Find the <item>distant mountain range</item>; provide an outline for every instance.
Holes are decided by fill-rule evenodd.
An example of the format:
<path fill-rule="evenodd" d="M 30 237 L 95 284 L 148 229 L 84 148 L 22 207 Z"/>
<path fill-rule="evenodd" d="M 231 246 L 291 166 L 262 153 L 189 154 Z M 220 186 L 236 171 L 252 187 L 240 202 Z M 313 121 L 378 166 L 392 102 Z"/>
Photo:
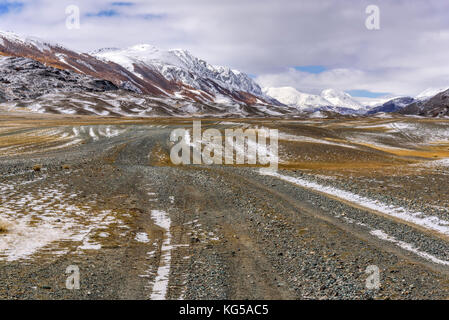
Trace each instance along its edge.
<path fill-rule="evenodd" d="M 391 113 L 393 112 L 406 115 L 414 115 L 428 117 L 444 117 L 449 116 L 448 108 L 449 104 L 445 99 L 449 94 L 449 88 L 439 88 L 441 89 L 430 88 L 417 95 L 416 97 L 400 97 L 392 99 L 380 105 L 370 109 L 367 113 L 369 115 L 379 113 Z"/>
<path fill-rule="evenodd" d="M 449 116 L 447 109 L 449 102 L 445 100 L 449 93 L 449 89 L 442 88 L 440 89 L 431 88 L 426 90 L 414 97 L 395 97 L 377 105 L 372 106 L 364 105 L 351 96 L 347 93 L 333 89 L 327 89 L 322 91 L 320 95 L 317 95 L 301 92 L 292 87 L 281 87 L 277 88 L 271 87 L 269 88 L 263 88 L 263 92 L 284 104 L 292 107 L 303 112 L 313 113 L 320 111 L 326 111 L 346 115 L 350 114 L 357 115 L 371 115 L 381 113 L 397 113 L 407 115 L 415 115 L 429 117 L 442 117 Z"/>
<path fill-rule="evenodd" d="M 163 50 L 147 44 L 136 45 L 125 49 L 107 48 L 88 53 L 80 53 L 56 44 L 34 38 L 20 36 L 13 33 L 0 31 L 0 57 L 0 79 L 0 107 L 14 108 L 21 107 L 38 112 L 119 116 L 263 116 L 321 117 L 345 115 L 358 115 L 394 112 L 424 116 L 440 117 L 447 116 L 449 90 L 427 90 L 416 97 L 397 97 L 375 107 L 365 106 L 347 93 L 333 89 L 325 89 L 318 95 L 301 92 L 291 87 L 271 88 L 262 88 L 245 73 L 222 66 L 214 66 L 184 50 Z"/>
<path fill-rule="evenodd" d="M 398 97 L 400 98 L 395 98 L 388 101 L 378 106 L 372 108 L 367 111 L 367 114 L 374 114 L 384 112 L 384 113 L 388 113 L 397 112 L 414 102 L 416 101 L 416 99 L 411 97 Z"/>
<path fill-rule="evenodd" d="M 300 92 L 291 87 L 282 87 L 278 88 L 264 88 L 263 92 L 284 104 L 295 108 L 304 112 L 329 111 L 344 114 L 363 113 L 366 109 L 363 105 L 353 98 L 347 93 L 333 89 L 327 89 L 322 91 L 320 95 L 316 95 Z"/>

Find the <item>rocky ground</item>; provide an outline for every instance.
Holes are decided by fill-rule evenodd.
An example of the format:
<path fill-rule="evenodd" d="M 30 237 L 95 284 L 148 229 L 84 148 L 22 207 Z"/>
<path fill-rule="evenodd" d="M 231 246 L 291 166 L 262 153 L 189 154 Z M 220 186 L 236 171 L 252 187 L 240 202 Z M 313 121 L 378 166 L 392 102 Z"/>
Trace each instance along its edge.
<path fill-rule="evenodd" d="M 177 166 L 171 164 L 169 134 L 175 128 L 192 126 L 191 119 L 126 119 L 17 114 L 3 117 L 0 123 L 0 218 L 6 227 L 0 233 L 0 298 L 5 299 L 447 299 L 449 295 L 449 247 L 446 221 L 448 221 L 447 139 L 443 138 L 449 124 L 443 120 L 432 122 L 410 119 L 375 120 L 353 119 L 350 123 L 339 120 L 218 120 L 212 119 L 202 120 L 205 128 L 265 127 L 279 129 L 280 170 L 275 174 L 268 174 L 253 166 L 213 166 L 199 165 Z M 67 266 L 78 266 L 80 273 L 80 289 L 66 289 Z M 437 139 L 430 141 L 407 131 L 411 124 L 440 134 Z M 380 287 L 372 290 L 366 286 L 369 266 L 379 269 Z M 362 141 L 353 137 L 371 137 Z"/>

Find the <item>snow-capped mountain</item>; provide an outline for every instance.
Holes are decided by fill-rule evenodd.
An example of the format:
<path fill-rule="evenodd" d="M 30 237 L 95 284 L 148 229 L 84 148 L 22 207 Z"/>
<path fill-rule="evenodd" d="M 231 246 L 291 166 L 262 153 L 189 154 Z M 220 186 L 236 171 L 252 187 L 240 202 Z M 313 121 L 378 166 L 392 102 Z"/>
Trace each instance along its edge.
<path fill-rule="evenodd" d="M 447 92 L 432 95 L 445 89 L 428 89 L 414 98 L 402 97 L 391 100 L 376 109 L 371 109 L 344 92 L 326 88 L 320 95 L 304 93 L 290 87 L 260 89 L 259 85 L 244 73 L 226 67 L 214 66 L 184 50 L 163 50 L 150 45 L 139 45 L 124 49 L 109 48 L 98 50 L 90 54 L 77 52 L 40 39 L 20 36 L 13 33 L 0 31 L 0 56 L 6 56 L 0 59 L 0 103 L 12 108 L 21 107 L 40 112 L 121 116 L 156 116 L 160 115 L 187 116 L 285 116 L 296 117 L 354 115 L 379 112 L 398 112 L 434 116 L 447 115 L 445 100 L 448 96 Z M 119 104 L 113 99 L 120 99 Z"/>
<path fill-rule="evenodd" d="M 415 100 L 415 102 L 401 109 L 398 113 L 409 115 L 416 115 L 428 117 L 449 117 L 449 89 L 442 92 L 440 92 L 434 96 L 428 99 L 422 100 Z"/>
<path fill-rule="evenodd" d="M 143 44 L 124 49 L 101 49 L 93 53 L 94 56 L 105 60 L 112 61 L 125 67 L 139 76 L 144 76 L 133 66 L 139 63 L 142 63 L 155 68 L 164 75 L 167 80 L 180 81 L 197 89 L 201 89 L 203 85 L 201 81 L 205 79 L 212 80 L 228 90 L 241 90 L 258 96 L 262 96 L 262 90 L 254 81 L 245 74 L 229 68 L 220 66 L 216 67 L 209 64 L 205 61 L 193 56 L 189 51 L 178 49 L 164 51 L 152 45 Z"/>
<path fill-rule="evenodd" d="M 358 111 L 359 110 L 364 109 L 364 106 L 347 93 L 333 89 L 326 89 L 321 92 L 321 97 L 332 103 L 333 106 L 351 109 Z"/>
<path fill-rule="evenodd" d="M 373 114 L 381 112 L 389 113 L 393 112 L 397 112 L 416 101 L 416 99 L 411 97 L 399 97 L 390 100 L 378 106 L 376 106 L 372 108 L 367 111 L 367 114 Z"/>
<path fill-rule="evenodd" d="M 426 108 L 434 110 L 435 103 L 427 103 L 434 99 L 434 101 L 439 101 L 436 97 L 440 95 L 441 93 L 446 92 L 449 88 L 428 88 L 416 96 L 412 97 L 407 96 L 392 98 L 384 103 L 371 108 L 367 112 L 368 115 L 384 112 L 388 113 L 395 112 L 407 114 L 412 114 L 421 115 L 426 113 Z M 428 112 L 428 114 L 438 114 L 438 112 Z"/>
<path fill-rule="evenodd" d="M 98 79 L 102 79 L 110 81 L 120 88 L 133 91 L 139 93 L 159 95 L 164 95 L 163 89 L 169 89 L 172 85 L 156 72 L 148 71 L 153 73 L 145 79 L 141 79 L 117 64 L 106 63 L 87 54 L 73 51 L 56 44 L 52 44 L 39 39 L 20 36 L 13 33 L 0 31 L 0 55 L 27 58 L 40 62 L 47 66 L 91 76 Z"/>
<path fill-rule="evenodd" d="M 228 67 L 214 66 L 194 56 L 188 51 L 179 49 L 167 50 L 162 50 L 154 46 L 146 44 L 142 44 L 123 49 L 101 49 L 92 53 L 96 57 L 104 61 L 111 61 L 124 67 L 135 75 L 140 78 L 145 78 L 145 69 L 152 69 L 157 71 L 163 75 L 166 80 L 181 83 L 186 86 L 197 90 L 201 90 L 212 96 L 215 101 L 228 102 L 232 102 L 228 95 L 244 93 L 260 98 L 259 103 L 268 102 L 275 103 L 277 102 L 264 95 L 259 85 L 254 82 L 249 76 L 237 70 L 232 70 Z"/>
<path fill-rule="evenodd" d="M 14 43 L 19 44 L 26 47 L 33 47 L 38 50 L 42 52 L 51 50 L 50 47 L 53 46 L 58 46 L 55 44 L 50 44 L 50 43 L 38 38 L 19 35 L 11 32 L 1 31 L 0 29 L 0 46 L 5 46 L 6 45 L 5 41 Z"/>
<path fill-rule="evenodd" d="M 277 101 L 264 95 L 258 85 L 244 73 L 224 67 L 214 67 L 182 50 L 176 50 L 164 51 L 148 45 L 139 45 L 124 50 L 116 49 L 105 49 L 95 52 L 95 56 L 90 54 L 76 52 L 59 45 L 48 43 L 42 40 L 17 35 L 13 33 L 0 31 L 0 54 L 7 56 L 25 57 L 56 68 L 75 72 L 110 81 L 120 88 L 140 94 L 148 94 L 154 96 L 185 99 L 189 101 L 225 103 L 231 105 L 237 104 L 262 105 L 272 104 L 282 105 Z"/>
<path fill-rule="evenodd" d="M 281 87 L 279 88 L 264 88 L 263 92 L 284 104 L 296 108 L 300 110 L 309 111 L 326 110 L 341 113 L 357 113 L 362 111 L 366 108 L 360 103 L 348 94 L 334 89 L 327 89 L 322 91 L 321 95 L 316 95 L 300 92 L 291 87 Z"/>
<path fill-rule="evenodd" d="M 328 106 L 332 106 L 332 104 L 321 96 L 317 95 L 310 94 L 297 91 L 294 87 L 280 87 L 278 88 L 264 88 L 263 91 L 267 95 L 272 97 L 284 104 L 294 107 L 301 110 L 306 110 L 314 108 L 324 107 Z"/>
<path fill-rule="evenodd" d="M 429 88 L 423 91 L 414 98 L 421 101 L 426 100 L 427 100 L 435 96 L 440 93 L 445 91 L 449 89 L 449 87 L 444 87 L 440 88 Z"/>

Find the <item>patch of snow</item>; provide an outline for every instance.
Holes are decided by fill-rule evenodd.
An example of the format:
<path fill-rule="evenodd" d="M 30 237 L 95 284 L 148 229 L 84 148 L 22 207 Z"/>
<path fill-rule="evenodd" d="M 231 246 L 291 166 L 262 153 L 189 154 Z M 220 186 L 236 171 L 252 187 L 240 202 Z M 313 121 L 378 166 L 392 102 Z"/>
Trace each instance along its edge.
<path fill-rule="evenodd" d="M 441 219 L 436 216 L 429 216 L 423 213 L 405 209 L 405 208 L 387 204 L 379 201 L 355 194 L 351 192 L 333 187 L 323 185 L 303 179 L 279 174 L 279 173 L 267 170 L 260 170 L 260 174 L 269 175 L 305 188 L 330 195 L 358 205 L 362 207 L 376 211 L 388 216 L 411 223 L 432 231 L 448 236 L 449 234 L 449 221 Z"/>
<path fill-rule="evenodd" d="M 449 265 L 449 261 L 440 259 L 435 256 L 428 253 L 420 250 L 413 245 L 413 244 L 398 240 L 394 237 L 387 234 L 382 230 L 378 229 L 374 229 L 365 223 L 346 217 L 343 217 L 344 220 L 349 223 L 358 225 L 368 229 L 370 234 L 376 237 L 381 240 L 390 242 L 401 248 L 405 250 L 413 253 L 420 257 L 425 259 L 434 263 L 445 265 Z"/>
<path fill-rule="evenodd" d="M 89 134 L 95 142 L 96 141 L 99 139 L 97 135 L 95 133 L 92 127 L 90 127 L 89 130 Z"/>
<path fill-rule="evenodd" d="M 113 223 L 121 223 L 110 210 L 94 211 L 88 203 L 81 206 L 74 204 L 78 194 L 74 193 L 66 194 L 67 187 L 63 185 L 55 185 L 51 187 L 37 188 L 29 185 L 38 181 L 37 180 L 5 185 L 0 184 L 0 200 L 2 204 L 0 208 L 0 219 L 9 222 L 11 228 L 8 233 L 0 235 L 0 260 L 12 261 L 20 259 L 30 259 L 37 253 L 47 253 L 57 255 L 67 252 L 65 244 L 81 242 L 76 248 L 80 250 L 97 250 L 101 248 L 101 244 L 92 240 L 93 233 L 106 228 Z"/>
<path fill-rule="evenodd" d="M 161 253 L 160 264 L 158 268 L 155 280 L 153 286 L 151 296 L 151 300 L 165 300 L 168 289 L 168 285 L 171 262 L 171 231 L 170 233 L 171 220 L 167 213 L 163 211 L 159 210 L 151 210 L 151 217 L 156 225 L 163 229 L 164 229 L 164 238 L 162 242 L 161 249 Z"/>
<path fill-rule="evenodd" d="M 435 256 L 425 252 L 421 251 L 411 244 L 397 239 L 385 233 L 384 231 L 380 230 L 374 230 L 369 233 L 377 237 L 382 240 L 394 243 L 395 244 L 403 249 L 411 252 L 425 259 L 438 264 L 445 265 L 449 265 L 449 261 L 443 260 L 436 257 Z"/>
<path fill-rule="evenodd" d="M 358 147 L 352 145 L 341 143 L 330 141 L 324 139 L 320 139 L 304 136 L 300 136 L 279 132 L 279 140 L 282 140 L 300 142 L 312 143 L 321 144 L 332 145 L 341 147 L 354 149 L 358 149 Z"/>
<path fill-rule="evenodd" d="M 144 232 L 140 232 L 136 234 L 135 239 L 138 242 L 144 243 L 148 243 L 150 241 L 148 237 L 148 234 Z"/>

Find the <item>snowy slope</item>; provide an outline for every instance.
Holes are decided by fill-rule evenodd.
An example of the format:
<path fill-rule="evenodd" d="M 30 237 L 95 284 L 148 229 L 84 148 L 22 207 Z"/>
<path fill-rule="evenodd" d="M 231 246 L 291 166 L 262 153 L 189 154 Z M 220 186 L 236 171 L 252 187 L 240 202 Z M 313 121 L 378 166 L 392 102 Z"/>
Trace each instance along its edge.
<path fill-rule="evenodd" d="M 445 91 L 449 89 L 449 87 L 445 87 L 441 88 L 429 88 L 425 90 L 416 96 L 415 99 L 420 100 L 427 100 L 435 96 L 440 93 Z"/>
<path fill-rule="evenodd" d="M 415 115 L 429 117 L 449 117 L 449 88 L 448 90 L 441 92 L 434 96 L 429 99 L 421 100 L 417 100 L 413 103 L 400 110 L 399 113 L 410 115 Z"/>
<path fill-rule="evenodd" d="M 38 38 L 19 35 L 11 32 L 3 31 L 0 30 L 0 45 L 4 45 L 4 40 L 2 39 L 7 39 L 8 41 L 13 42 L 20 45 L 31 47 L 33 47 L 41 52 L 47 51 L 51 51 L 51 46 L 57 46 L 54 44 L 50 44 L 50 43 Z"/>
<path fill-rule="evenodd" d="M 48 42 L 34 38 L 20 35 L 13 33 L 0 31 L 0 55 L 5 56 L 28 58 L 42 63 L 47 66 L 51 66 L 63 70 L 91 76 L 98 79 L 102 79 L 110 81 L 118 87 L 141 93 L 159 95 L 163 94 L 162 88 L 165 90 L 171 86 L 159 73 L 153 72 L 150 76 L 150 72 L 145 80 L 139 78 L 122 67 L 116 64 L 106 63 L 87 54 L 77 52 L 66 48 L 57 44 L 52 44 Z"/>
<path fill-rule="evenodd" d="M 244 73 L 224 67 L 215 67 L 193 56 L 185 50 L 173 50 L 165 51 L 149 45 L 137 45 L 124 50 L 111 48 L 99 50 L 93 55 L 77 52 L 56 44 L 52 44 L 45 41 L 8 32 L 0 32 L 0 55 L 28 58 L 59 69 L 75 72 L 110 81 L 119 88 L 141 94 L 147 94 L 158 97 L 167 97 L 199 102 L 214 102 L 232 105 L 238 104 L 259 105 L 282 105 L 277 101 L 264 95 L 258 85 Z"/>
<path fill-rule="evenodd" d="M 387 112 L 385 113 L 396 112 L 410 114 L 422 114 L 426 104 L 440 94 L 445 91 L 449 89 L 449 88 L 437 88 L 433 87 L 427 89 L 423 91 L 415 97 L 398 97 L 392 98 L 382 104 L 369 109 L 366 114 L 373 114 L 381 112 Z"/>
<path fill-rule="evenodd" d="M 243 73 L 226 67 L 218 66 L 213 66 L 205 61 L 193 56 L 189 51 L 177 49 L 171 50 L 162 50 L 154 46 L 146 44 L 142 44 L 123 49 L 101 49 L 92 53 L 96 57 L 103 60 L 114 62 L 122 66 L 139 77 L 145 76 L 141 71 L 143 66 L 147 68 L 153 68 L 162 74 L 167 80 L 179 82 L 198 90 L 202 90 L 215 95 L 223 94 L 222 89 L 232 92 L 245 92 L 264 99 L 268 98 L 263 93 L 261 89 L 250 77 Z"/>

